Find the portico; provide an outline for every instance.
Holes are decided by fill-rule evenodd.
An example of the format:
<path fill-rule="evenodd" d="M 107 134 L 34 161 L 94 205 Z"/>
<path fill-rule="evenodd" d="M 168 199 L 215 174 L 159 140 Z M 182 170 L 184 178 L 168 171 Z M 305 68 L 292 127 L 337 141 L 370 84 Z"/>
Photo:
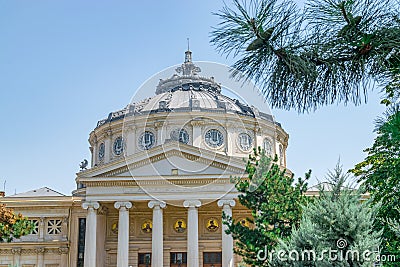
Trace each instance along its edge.
<path fill-rule="evenodd" d="M 201 264 L 204 260 L 200 252 L 207 252 L 207 248 L 203 245 L 201 249 L 199 249 L 200 238 L 206 233 L 205 229 L 199 229 L 199 225 L 207 229 L 207 225 L 203 223 L 199 223 L 199 209 L 201 212 L 202 202 L 197 199 L 184 200 L 181 207 L 166 204 L 166 202 L 157 200 L 151 200 L 147 202 L 147 207 L 152 213 L 152 225 L 150 234 L 151 238 L 151 250 L 147 251 L 151 254 L 151 266 L 174 266 L 171 261 L 171 255 L 164 255 L 164 252 L 173 251 L 172 253 L 182 253 L 187 256 L 182 258 L 181 266 L 197 267 L 206 265 Z M 118 213 L 117 249 L 117 267 L 140 265 L 139 256 L 141 249 L 133 249 L 130 243 L 141 236 L 132 233 L 129 228 L 131 224 L 129 220 L 136 217 L 140 216 L 142 212 L 135 213 L 133 207 L 138 206 L 144 208 L 144 202 L 114 201 L 114 207 Z M 221 199 L 211 204 L 206 202 L 208 207 L 203 211 L 207 214 L 209 209 L 216 206 L 220 207 L 219 214 L 215 212 L 205 217 L 215 219 L 219 229 L 215 232 L 210 232 L 214 240 L 216 236 L 223 241 L 214 246 L 212 252 L 222 254 L 222 265 L 213 265 L 216 266 L 234 266 L 233 247 L 233 240 L 224 232 L 225 228 L 222 224 L 221 219 L 221 212 L 232 215 L 231 208 L 236 205 L 234 199 Z M 96 251 L 105 249 L 97 246 L 96 237 L 95 232 L 97 228 L 97 211 L 101 205 L 105 205 L 109 206 L 110 202 L 93 201 L 82 203 L 82 207 L 87 210 L 87 216 L 86 218 L 87 224 L 91 226 L 86 228 L 85 266 L 96 266 Z M 187 216 L 181 220 L 184 220 L 185 233 L 178 238 L 177 241 L 186 241 L 179 251 L 168 249 L 164 245 L 164 239 L 171 240 L 171 229 L 167 229 L 165 236 L 164 229 L 167 225 L 174 226 L 170 223 L 166 223 L 163 218 L 164 210 L 173 209 L 172 213 L 178 210 Z M 132 260 L 136 257 L 135 253 L 137 253 L 137 263 Z M 176 235 L 180 232 L 176 230 Z"/>

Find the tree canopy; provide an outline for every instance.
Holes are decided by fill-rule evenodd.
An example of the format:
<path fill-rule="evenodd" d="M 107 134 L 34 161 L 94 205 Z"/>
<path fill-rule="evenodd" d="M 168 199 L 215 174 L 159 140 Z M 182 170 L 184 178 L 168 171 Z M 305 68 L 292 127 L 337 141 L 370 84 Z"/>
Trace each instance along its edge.
<path fill-rule="evenodd" d="M 328 183 L 330 187 L 321 187 L 319 194 L 315 199 L 304 208 L 302 217 L 299 228 L 293 231 L 290 238 L 287 242 L 281 242 L 276 249 L 276 251 L 285 251 L 286 257 L 281 257 L 276 253 L 270 256 L 274 259 L 270 266 L 294 267 L 303 266 L 315 267 L 348 266 L 358 266 L 368 267 L 373 266 L 377 258 L 377 254 L 380 243 L 381 232 L 373 230 L 378 206 L 372 206 L 370 200 L 362 201 L 362 190 L 353 189 L 349 183 L 350 175 L 343 172 L 342 167 L 338 164 L 334 170 L 327 175 Z"/>
<path fill-rule="evenodd" d="M 20 214 L 16 214 L 12 209 L 6 208 L 6 206 L 0 203 L 0 242 L 11 242 L 12 240 L 31 233 L 34 227 L 31 221 L 24 217 Z"/>
<path fill-rule="evenodd" d="M 394 74 L 399 73 L 400 51 L 400 3 L 390 0 L 307 0 L 303 9 L 298 8 L 293 0 L 242 0 L 234 0 L 233 8 L 227 5 L 216 14 L 220 19 L 220 23 L 211 31 L 211 42 L 221 54 L 232 54 L 237 60 L 233 65 L 232 76 L 244 80 L 253 79 L 261 89 L 264 96 L 272 107 L 297 110 L 301 112 L 312 110 L 324 105 L 342 102 L 359 104 L 366 99 L 368 87 L 374 81 L 385 85 L 392 80 Z"/>
<path fill-rule="evenodd" d="M 397 259 L 400 259 L 400 240 L 396 233 L 400 234 L 399 220 L 400 216 L 400 108 L 395 105 L 387 112 L 386 117 L 380 119 L 377 123 L 377 136 L 372 147 L 365 150 L 368 154 L 365 160 L 356 165 L 352 172 L 359 177 L 359 179 L 363 184 L 368 192 L 370 192 L 375 203 L 380 203 L 381 207 L 378 211 L 378 218 L 380 218 L 376 226 L 377 231 L 383 229 L 383 245 L 384 253 L 397 255 Z M 389 262 L 386 266 L 391 266 Z"/>
<path fill-rule="evenodd" d="M 307 180 L 310 176 L 311 170 L 306 174 L 305 179 L 299 178 L 295 184 L 294 176 L 284 169 L 281 169 L 277 163 L 278 158 L 272 159 L 266 156 L 264 151 L 255 151 L 253 155 L 250 155 L 246 168 L 248 175 L 246 178 L 236 178 L 236 187 L 240 194 L 238 195 L 239 203 L 251 211 L 251 216 L 247 218 L 238 218 L 234 219 L 223 215 L 224 222 L 228 227 L 227 233 L 231 234 L 236 244 L 235 249 L 235 253 L 243 257 L 244 262 L 253 266 L 266 266 L 263 261 L 257 257 L 259 250 L 266 248 L 271 249 L 278 243 L 278 239 L 284 239 L 291 235 L 292 227 L 298 226 L 301 216 L 301 207 L 306 201 L 306 197 L 303 195 L 307 188 Z"/>

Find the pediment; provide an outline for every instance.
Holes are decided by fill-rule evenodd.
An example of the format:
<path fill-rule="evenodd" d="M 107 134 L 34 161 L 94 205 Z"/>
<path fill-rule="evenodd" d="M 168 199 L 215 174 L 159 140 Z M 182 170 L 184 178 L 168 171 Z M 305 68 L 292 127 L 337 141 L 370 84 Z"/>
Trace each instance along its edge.
<path fill-rule="evenodd" d="M 166 176 L 172 176 L 176 175 L 176 169 L 179 175 L 187 176 L 234 175 L 239 175 L 244 172 L 245 162 L 241 159 L 233 157 L 207 150 L 179 143 L 169 142 L 169 143 L 155 147 L 149 150 L 140 152 L 123 159 L 100 166 L 78 173 L 78 177 L 86 178 L 93 177 L 140 177 L 151 176 L 155 177 Z"/>

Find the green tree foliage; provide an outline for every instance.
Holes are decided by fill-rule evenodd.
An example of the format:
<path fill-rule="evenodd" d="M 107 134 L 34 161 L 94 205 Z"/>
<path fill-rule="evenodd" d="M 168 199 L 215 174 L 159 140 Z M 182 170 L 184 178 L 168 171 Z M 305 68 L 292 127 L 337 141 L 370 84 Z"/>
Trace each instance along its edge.
<path fill-rule="evenodd" d="M 386 94 L 386 98 L 381 101 L 381 103 L 386 105 L 389 106 L 397 106 L 395 105 L 399 104 L 400 96 L 400 73 L 394 73 L 393 76 L 392 80 L 390 81 L 388 85 L 386 85 L 385 90 Z"/>
<path fill-rule="evenodd" d="M 321 106 L 339 102 L 360 104 L 366 98 L 368 86 L 371 82 L 378 82 L 386 85 L 400 69 L 400 4 L 392 0 L 307 0 L 304 9 L 299 9 L 293 0 L 234 0 L 233 7 L 226 5 L 217 15 L 220 19 L 220 24 L 211 31 L 211 42 L 220 53 L 233 56 L 239 59 L 234 63 L 232 75 L 241 79 L 252 79 L 259 85 L 265 97 L 272 107 L 289 109 L 293 108 L 301 112 L 315 109 Z"/>
<path fill-rule="evenodd" d="M 20 214 L 15 214 L 13 210 L 5 207 L 5 205 L 0 204 L 0 242 L 10 242 L 14 239 L 31 233 L 34 227 L 31 221 L 24 217 Z"/>
<path fill-rule="evenodd" d="M 310 177 L 311 171 L 306 174 L 305 179 L 299 178 L 295 185 L 294 176 L 288 173 L 287 170 L 280 168 L 277 163 L 277 157 L 273 160 L 265 155 L 264 151 L 259 150 L 258 152 L 255 150 L 253 155 L 249 157 L 246 168 L 248 174 L 248 178 L 235 178 L 236 188 L 240 194 L 238 198 L 240 203 L 245 207 L 251 211 L 251 217 L 245 219 L 245 223 L 241 219 L 235 220 L 230 217 L 223 216 L 224 222 L 228 227 L 227 233 L 231 234 L 236 243 L 235 253 L 243 257 L 244 262 L 253 266 L 265 266 L 262 261 L 257 259 L 257 252 L 265 247 L 272 248 L 277 244 L 279 238 L 283 239 L 289 236 L 294 226 L 298 225 L 301 215 L 301 205 L 305 204 L 306 199 L 303 194 L 307 188 L 306 180 Z"/>
<path fill-rule="evenodd" d="M 391 227 L 400 217 L 400 110 L 397 106 L 393 106 L 388 112 L 386 117 L 378 121 L 377 126 L 377 136 L 372 147 L 365 150 L 368 154 L 364 161 L 356 165 L 352 172 L 362 181 L 368 192 L 370 192 L 375 203 L 381 203 L 381 207 L 378 215 L 380 219 L 377 224 L 377 229 L 383 229 L 383 241 L 384 249 L 383 253 L 396 255 L 398 261 L 400 261 L 400 238 L 394 234 L 395 228 Z M 388 262 L 387 266 L 391 266 Z"/>
<path fill-rule="evenodd" d="M 373 227 L 378 206 L 371 206 L 370 201 L 360 201 L 362 190 L 356 190 L 352 189 L 346 185 L 349 175 L 342 172 L 342 169 L 338 164 L 334 171 L 329 173 L 328 180 L 330 186 L 320 189 L 319 197 L 304 208 L 302 217 L 299 228 L 294 230 L 289 241 L 280 243 L 275 250 L 277 251 L 281 250 L 286 252 L 285 256 L 278 257 L 277 253 L 272 255 L 273 260 L 271 266 L 294 266 L 298 267 L 303 266 L 317 267 L 346 266 L 373 266 L 380 242 L 381 231 L 374 231 Z M 367 251 L 371 252 L 371 256 L 363 253 Z M 289 251 L 293 257 L 289 258 Z"/>
<path fill-rule="evenodd" d="M 394 218 L 390 218 L 387 220 L 390 228 L 395 234 L 397 237 L 398 238 L 400 239 L 400 220 L 397 220 L 399 221 L 392 219 Z"/>

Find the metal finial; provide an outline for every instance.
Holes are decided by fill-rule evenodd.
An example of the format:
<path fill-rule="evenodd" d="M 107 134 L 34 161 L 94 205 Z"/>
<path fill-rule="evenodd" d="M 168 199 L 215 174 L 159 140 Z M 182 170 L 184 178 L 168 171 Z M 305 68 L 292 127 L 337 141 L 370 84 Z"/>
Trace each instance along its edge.
<path fill-rule="evenodd" d="M 185 53 L 185 63 L 192 62 L 192 52 L 190 50 L 190 45 L 189 38 L 187 38 L 187 42 L 188 48 L 186 52 Z"/>

